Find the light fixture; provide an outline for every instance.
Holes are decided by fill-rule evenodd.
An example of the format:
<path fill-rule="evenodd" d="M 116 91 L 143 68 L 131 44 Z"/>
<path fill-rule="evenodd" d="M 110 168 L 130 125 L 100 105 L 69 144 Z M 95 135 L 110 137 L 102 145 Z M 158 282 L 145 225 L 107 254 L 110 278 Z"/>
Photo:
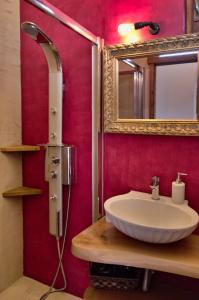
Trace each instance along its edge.
<path fill-rule="evenodd" d="M 149 26 L 149 32 L 153 35 L 155 35 L 159 33 L 160 29 L 160 27 L 158 23 L 150 22 L 137 22 L 133 24 L 135 25 L 134 26 L 136 30 L 140 29 L 144 27 Z"/>
<path fill-rule="evenodd" d="M 125 24 L 120 24 L 118 27 L 118 32 L 120 36 L 126 36 L 130 34 L 134 29 L 134 25 L 131 23 L 123 23 Z"/>
<path fill-rule="evenodd" d="M 135 23 L 124 23 L 119 25 L 118 28 L 118 34 L 119 32 L 120 36 L 124 36 L 122 37 L 129 35 L 134 29 L 137 30 L 147 26 L 149 26 L 149 31 L 152 35 L 156 35 L 160 30 L 160 27 L 158 23 L 148 22 L 137 22 Z"/>

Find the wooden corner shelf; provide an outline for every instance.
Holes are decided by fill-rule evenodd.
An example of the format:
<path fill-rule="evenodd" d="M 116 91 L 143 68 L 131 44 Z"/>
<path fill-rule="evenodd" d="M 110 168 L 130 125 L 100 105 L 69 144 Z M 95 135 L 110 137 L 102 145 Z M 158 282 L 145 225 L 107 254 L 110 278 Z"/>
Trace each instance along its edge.
<path fill-rule="evenodd" d="M 2 194 L 4 198 L 18 197 L 25 196 L 35 195 L 39 195 L 43 192 L 42 191 L 41 189 L 26 187 L 21 186 L 23 187 L 18 187 L 7 191 Z"/>
<path fill-rule="evenodd" d="M 6 146 L 0 147 L 0 151 L 3 152 L 25 152 L 38 151 L 40 150 L 40 146 L 30 145 L 9 145 L 11 146 Z"/>

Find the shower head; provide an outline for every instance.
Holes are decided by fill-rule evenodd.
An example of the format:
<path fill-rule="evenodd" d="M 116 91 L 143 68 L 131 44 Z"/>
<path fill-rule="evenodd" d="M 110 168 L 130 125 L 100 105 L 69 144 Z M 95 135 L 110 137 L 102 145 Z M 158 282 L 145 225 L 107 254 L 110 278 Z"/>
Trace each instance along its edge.
<path fill-rule="evenodd" d="M 27 22 L 22 23 L 21 26 L 22 31 L 26 33 L 34 40 L 40 45 L 43 50 L 47 60 L 49 66 L 49 70 L 53 72 L 56 71 L 61 71 L 62 69 L 60 57 L 58 52 L 52 41 L 50 39 L 37 25 L 31 22 L 25 21 Z"/>
<path fill-rule="evenodd" d="M 39 43 L 45 43 L 53 45 L 53 43 L 43 31 L 35 24 L 31 22 L 27 22 L 27 21 L 23 23 L 22 22 L 21 27 L 22 31 L 26 32 L 32 39 Z"/>

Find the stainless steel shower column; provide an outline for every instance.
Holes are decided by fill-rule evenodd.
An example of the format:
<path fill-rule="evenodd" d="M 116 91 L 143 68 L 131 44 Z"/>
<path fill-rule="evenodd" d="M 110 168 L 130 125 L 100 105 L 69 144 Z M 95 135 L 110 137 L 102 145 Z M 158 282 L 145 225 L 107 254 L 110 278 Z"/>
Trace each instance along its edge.
<path fill-rule="evenodd" d="M 63 146 L 62 141 L 62 121 L 63 83 L 63 79 L 62 68 L 59 55 L 54 46 L 52 50 L 44 44 L 40 44 L 47 58 L 49 69 L 49 118 L 48 116 L 49 124 L 49 132 L 46 156 L 46 176 L 49 183 L 49 230 L 52 235 L 58 236 L 62 236 L 63 226 L 63 213 L 62 178 L 62 167 L 63 163 L 62 150 Z"/>
<path fill-rule="evenodd" d="M 101 85 L 101 54 L 103 47 L 103 39 L 96 36 L 91 32 L 74 20 L 46 0 L 24 0 L 40 10 L 65 26 L 71 29 L 83 37 L 92 42 L 92 221 L 95 222 L 99 215 L 98 180 L 98 138 L 100 130 L 100 115 Z"/>
<path fill-rule="evenodd" d="M 62 150 L 63 146 L 62 141 L 62 102 L 63 82 L 62 67 L 59 54 L 53 43 L 48 37 L 36 24 L 29 22 L 24 22 L 21 26 L 22 30 L 27 33 L 30 37 L 38 43 L 42 49 L 45 55 L 48 64 L 49 74 L 49 132 L 48 143 L 46 146 L 46 162 L 45 166 L 46 170 L 45 175 L 46 179 L 49 183 L 49 229 L 50 233 L 58 237 L 62 235 L 62 187 L 62 164 L 63 166 L 62 157 Z"/>

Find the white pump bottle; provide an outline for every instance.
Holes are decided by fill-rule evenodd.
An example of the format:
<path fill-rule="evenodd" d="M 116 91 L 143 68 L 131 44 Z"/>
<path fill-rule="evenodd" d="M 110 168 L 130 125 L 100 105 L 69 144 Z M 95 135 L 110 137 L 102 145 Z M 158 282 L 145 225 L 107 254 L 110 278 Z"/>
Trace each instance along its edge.
<path fill-rule="evenodd" d="M 185 201 L 185 183 L 181 181 L 181 176 L 186 176 L 187 174 L 182 173 L 178 172 L 177 178 L 175 182 L 174 180 L 172 183 L 172 201 L 176 204 L 183 204 Z"/>

